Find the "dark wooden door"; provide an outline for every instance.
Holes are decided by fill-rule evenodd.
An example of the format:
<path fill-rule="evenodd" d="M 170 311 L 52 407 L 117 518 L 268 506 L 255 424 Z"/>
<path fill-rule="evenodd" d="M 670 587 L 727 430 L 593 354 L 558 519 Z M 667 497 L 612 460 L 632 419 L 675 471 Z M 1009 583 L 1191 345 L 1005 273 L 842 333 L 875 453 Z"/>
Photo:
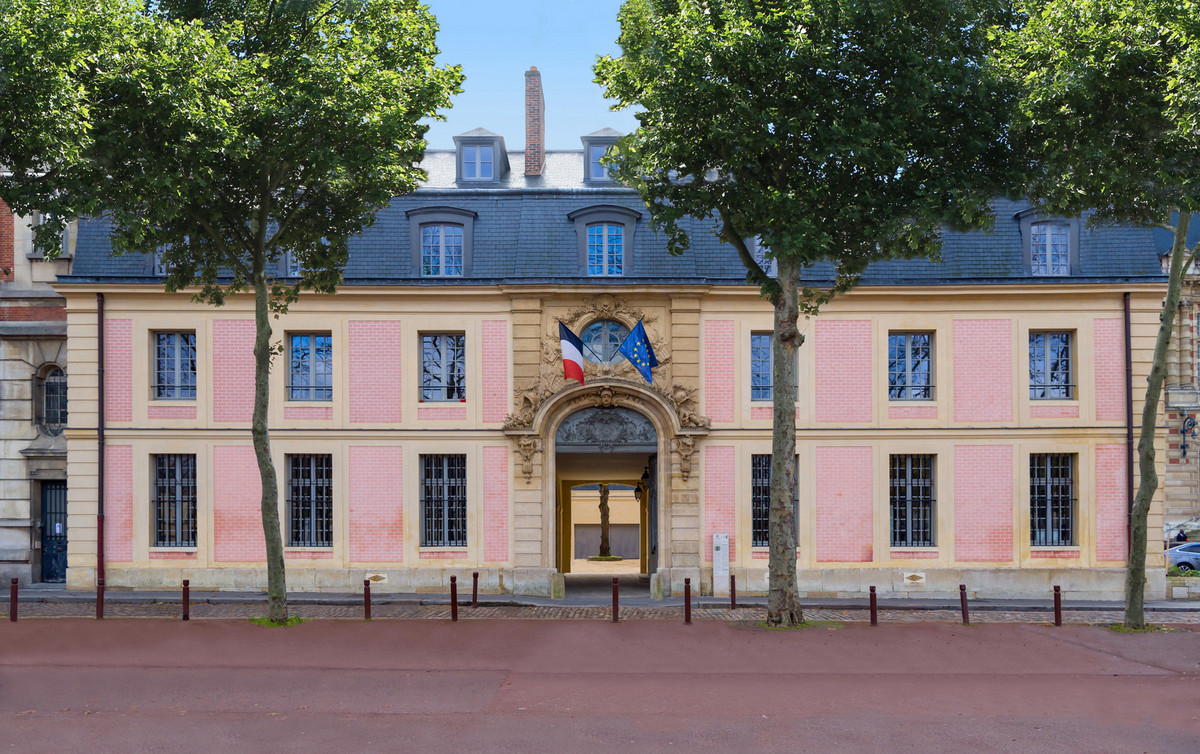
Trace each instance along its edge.
<path fill-rule="evenodd" d="M 42 580 L 46 582 L 65 582 L 67 559 L 67 489 L 65 481 L 44 481 L 41 486 L 42 520 Z"/>
<path fill-rule="evenodd" d="M 647 561 L 647 570 L 650 575 L 658 570 L 658 492 L 657 487 L 658 465 L 658 454 L 652 454 L 649 459 L 648 467 L 649 471 L 647 503 L 648 554 Z"/>

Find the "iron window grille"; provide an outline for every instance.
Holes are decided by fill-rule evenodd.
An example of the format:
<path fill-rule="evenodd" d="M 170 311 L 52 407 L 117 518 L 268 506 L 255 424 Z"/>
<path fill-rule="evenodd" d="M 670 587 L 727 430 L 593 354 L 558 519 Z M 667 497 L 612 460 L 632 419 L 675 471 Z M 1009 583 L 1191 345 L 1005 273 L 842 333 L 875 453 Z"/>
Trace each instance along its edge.
<path fill-rule="evenodd" d="M 1030 399 L 1071 399 L 1075 397 L 1072 363 L 1072 333 L 1065 331 L 1059 332 L 1030 332 L 1029 337 L 1029 357 Z"/>
<path fill-rule="evenodd" d="M 891 547 L 931 547 L 935 545 L 934 515 L 935 511 L 934 476 L 934 456 L 926 454 L 902 454 L 890 456 L 889 469 L 891 524 Z"/>
<path fill-rule="evenodd" d="M 492 180 L 494 175 L 493 166 L 493 146 L 487 145 L 463 145 L 462 150 L 462 180 Z"/>
<path fill-rule="evenodd" d="M 888 396 L 890 400 L 932 400 L 934 396 L 932 373 L 932 333 L 888 333 Z"/>
<path fill-rule="evenodd" d="M 629 329 L 620 323 L 609 320 L 602 320 L 592 323 L 581 332 L 581 340 L 585 347 L 583 355 L 585 359 L 594 363 L 607 363 L 618 362 L 626 358 L 617 350 L 629 333 Z"/>
<path fill-rule="evenodd" d="M 459 454 L 431 454 L 420 456 L 421 474 L 422 546 L 435 547 L 467 547 L 467 519 L 466 456 Z"/>
<path fill-rule="evenodd" d="M 333 500 L 332 495 L 332 454 L 295 454 L 287 456 L 288 480 L 289 547 L 332 547 Z"/>
<path fill-rule="evenodd" d="M 588 274 L 592 276 L 617 276 L 623 274 L 623 236 L 624 226 L 612 223 L 596 223 L 587 226 Z"/>
<path fill-rule="evenodd" d="M 1031 546 L 1073 546 L 1075 542 L 1074 534 L 1075 488 L 1075 454 L 1047 453 L 1030 455 L 1030 510 Z"/>
<path fill-rule="evenodd" d="M 421 401 L 465 401 L 465 334 L 423 334 L 421 338 L 422 348 Z"/>
<path fill-rule="evenodd" d="M 325 401 L 332 401 L 332 379 L 333 367 L 332 336 L 328 334 L 306 333 L 291 334 L 290 340 L 289 359 L 290 364 L 288 392 L 289 400 L 298 401 L 304 400 Z"/>
<path fill-rule="evenodd" d="M 751 401 L 773 401 L 773 334 L 769 332 L 755 332 L 750 335 L 751 385 Z M 798 390 L 798 367 L 797 369 L 797 392 Z"/>
<path fill-rule="evenodd" d="M 751 481 L 752 547 L 769 547 L 769 535 L 770 527 L 769 512 L 770 506 L 771 454 L 752 454 L 751 459 Z M 793 510 L 797 540 L 799 536 L 798 497 L 798 477 L 793 492 Z"/>
<path fill-rule="evenodd" d="M 155 383 L 153 387 L 155 399 L 196 399 L 196 335 L 190 332 L 155 332 Z"/>
<path fill-rule="evenodd" d="M 1060 224 L 1034 223 L 1030 227 L 1032 274 L 1037 275 L 1068 275 L 1070 270 L 1069 257 L 1069 226 Z"/>
<path fill-rule="evenodd" d="M 196 547 L 196 456 L 192 454 L 160 454 L 154 456 L 154 547 Z"/>
<path fill-rule="evenodd" d="M 445 224 L 429 224 L 421 226 L 422 275 L 430 277 L 454 277 L 463 275 L 464 259 L 463 227 L 459 225 Z"/>
<path fill-rule="evenodd" d="M 67 378 L 61 367 L 53 366 L 44 372 L 37 385 L 39 394 L 37 404 L 39 416 L 39 422 L 47 434 L 54 435 L 59 435 L 67 424 L 68 416 L 67 387 Z"/>

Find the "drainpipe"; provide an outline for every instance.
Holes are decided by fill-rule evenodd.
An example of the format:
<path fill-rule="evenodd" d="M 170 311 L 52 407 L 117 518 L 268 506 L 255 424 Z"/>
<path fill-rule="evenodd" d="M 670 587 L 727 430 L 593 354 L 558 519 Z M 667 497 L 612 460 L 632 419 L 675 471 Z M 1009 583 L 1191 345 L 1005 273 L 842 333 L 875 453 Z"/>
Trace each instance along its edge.
<path fill-rule="evenodd" d="M 105 346 L 104 341 L 105 321 L 104 308 L 105 302 L 103 293 L 97 293 L 97 351 L 98 365 L 97 369 L 98 381 L 97 449 L 98 453 L 97 526 L 97 542 L 96 569 L 97 585 L 105 576 L 105 405 Z"/>
<path fill-rule="evenodd" d="M 1132 548 L 1132 521 L 1134 497 L 1134 481 L 1133 460 L 1134 456 L 1133 407 L 1132 387 L 1133 383 L 1132 369 L 1130 293 L 1126 291 L 1123 295 L 1124 323 L 1125 390 L 1126 406 L 1126 455 L 1127 477 L 1126 483 L 1127 491 L 1127 545 Z"/>

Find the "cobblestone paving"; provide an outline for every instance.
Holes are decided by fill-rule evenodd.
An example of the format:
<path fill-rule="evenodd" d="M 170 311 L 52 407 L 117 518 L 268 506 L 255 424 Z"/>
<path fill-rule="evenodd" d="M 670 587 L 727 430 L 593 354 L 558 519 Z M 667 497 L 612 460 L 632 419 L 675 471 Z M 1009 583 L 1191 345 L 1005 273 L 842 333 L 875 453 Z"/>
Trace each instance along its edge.
<path fill-rule="evenodd" d="M 587 606 L 482 606 L 474 608 L 464 606 L 459 609 L 459 620 L 502 619 L 531 620 L 612 620 L 609 607 Z M 20 603 L 19 618 L 94 618 L 95 610 L 93 603 L 38 603 Z M 181 606 L 176 603 L 107 603 L 105 618 L 176 618 L 181 616 Z M 372 612 L 374 619 L 418 619 L 451 620 L 450 605 L 374 605 Z M 264 616 L 266 607 L 261 604 L 221 604 L 195 603 L 191 608 L 192 619 L 241 619 Z M 884 610 L 878 613 L 879 623 L 960 622 L 961 614 L 956 610 Z M 1054 618 L 1052 612 L 975 610 L 971 615 L 972 623 L 1050 623 Z M 292 605 L 291 614 L 308 619 L 362 619 L 362 605 Z M 693 610 L 693 620 L 717 620 L 731 622 L 754 622 L 765 618 L 765 608 L 743 607 L 736 610 L 720 608 L 698 608 Z M 620 620 L 683 620 L 683 607 L 624 607 L 620 609 Z M 867 610 L 807 609 L 804 616 L 809 620 L 854 623 L 870 621 Z M 1064 624 L 1107 624 L 1121 622 L 1121 611 L 1067 611 L 1063 612 Z M 1159 612 L 1147 610 L 1147 621 L 1155 623 L 1182 624 L 1200 624 L 1200 612 Z M 6 604 L 0 615 L 7 621 L 8 615 Z"/>

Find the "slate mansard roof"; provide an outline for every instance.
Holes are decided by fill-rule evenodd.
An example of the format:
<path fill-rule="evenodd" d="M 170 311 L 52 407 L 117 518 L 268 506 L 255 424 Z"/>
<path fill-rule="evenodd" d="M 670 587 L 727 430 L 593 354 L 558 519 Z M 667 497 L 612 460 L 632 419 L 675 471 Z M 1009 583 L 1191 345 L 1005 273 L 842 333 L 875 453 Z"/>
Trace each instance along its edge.
<path fill-rule="evenodd" d="M 584 183 L 583 150 L 547 151 L 543 176 L 524 176 L 524 152 L 507 152 L 511 170 L 495 183 L 457 183 L 454 150 L 428 150 L 423 165 L 430 176 L 418 191 L 395 199 L 377 214 L 376 223 L 350 241 L 350 257 L 343 276 L 346 285 L 568 284 L 743 284 L 746 274 L 734 248 L 716 238 L 712 221 L 692 220 L 687 223 L 691 247 L 680 256 L 668 256 L 664 238 L 649 226 L 649 211 L 633 189 Z M 1155 281 L 1165 279 L 1159 259 L 1169 249 L 1170 235 L 1158 230 L 1127 226 L 1088 227 L 1080 223 L 1077 261 L 1071 276 L 1030 276 L 1017 214 L 1031 205 L 999 198 L 994 204 L 996 223 L 991 232 L 944 232 L 941 261 L 899 260 L 872 264 L 862 278 L 863 285 L 922 285 L 992 283 L 1029 283 L 1052 284 Z M 476 213 L 473 222 L 473 264 L 467 276 L 459 278 L 422 278 L 412 253 L 409 211 L 425 207 L 451 207 Z M 576 224 L 567 218 L 571 212 L 599 205 L 619 206 L 641 214 L 634 224 L 632 253 L 622 277 L 588 277 L 581 268 Z M 108 223 L 103 217 L 81 220 L 72 275 L 61 277 L 60 282 L 157 283 L 150 255 L 109 256 Z M 820 265 L 804 275 L 807 282 L 820 283 L 831 277 L 832 265 Z"/>

